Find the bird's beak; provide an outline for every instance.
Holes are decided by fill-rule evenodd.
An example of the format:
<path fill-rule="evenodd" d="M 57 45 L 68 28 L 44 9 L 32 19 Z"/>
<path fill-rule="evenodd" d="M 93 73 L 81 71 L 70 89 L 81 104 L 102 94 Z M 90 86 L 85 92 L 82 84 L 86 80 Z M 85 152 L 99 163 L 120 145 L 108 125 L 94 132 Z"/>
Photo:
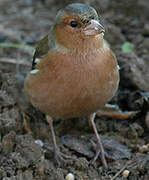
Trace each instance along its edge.
<path fill-rule="evenodd" d="M 85 35 L 94 35 L 101 34 L 102 32 L 103 36 L 105 31 L 103 26 L 96 20 L 91 20 L 89 24 L 85 27 L 83 31 Z"/>

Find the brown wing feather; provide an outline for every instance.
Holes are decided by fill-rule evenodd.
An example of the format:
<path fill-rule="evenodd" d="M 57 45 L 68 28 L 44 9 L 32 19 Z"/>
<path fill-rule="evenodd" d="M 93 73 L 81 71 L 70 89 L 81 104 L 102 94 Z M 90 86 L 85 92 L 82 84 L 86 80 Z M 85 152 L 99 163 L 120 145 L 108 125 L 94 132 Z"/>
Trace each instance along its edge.
<path fill-rule="evenodd" d="M 46 54 L 47 54 L 50 48 L 48 43 L 49 39 L 49 35 L 46 35 L 42 40 L 37 43 L 37 45 L 33 58 L 32 65 L 32 69 L 35 69 L 36 64 L 35 60 L 37 59 L 35 58 L 40 58 Z"/>

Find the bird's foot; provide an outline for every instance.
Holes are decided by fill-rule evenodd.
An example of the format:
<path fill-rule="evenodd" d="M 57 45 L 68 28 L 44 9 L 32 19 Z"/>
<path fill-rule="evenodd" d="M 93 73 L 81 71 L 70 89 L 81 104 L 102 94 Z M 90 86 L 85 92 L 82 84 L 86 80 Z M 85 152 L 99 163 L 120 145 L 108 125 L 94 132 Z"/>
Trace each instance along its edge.
<path fill-rule="evenodd" d="M 76 158 L 75 157 L 70 155 L 66 155 L 65 153 L 62 153 L 58 147 L 54 148 L 47 146 L 49 147 L 45 147 L 47 150 L 52 152 L 53 154 L 54 152 L 54 158 L 56 163 L 59 167 L 64 164 L 72 164 L 75 159 L 76 161 Z"/>
<path fill-rule="evenodd" d="M 94 149 L 96 153 L 94 157 L 90 162 L 90 164 L 94 165 L 96 161 L 98 158 L 99 156 L 105 168 L 107 169 L 108 167 L 106 160 L 106 158 L 111 160 L 111 159 L 108 155 L 104 150 L 103 147 L 101 150 L 101 145 L 99 144 L 95 144 L 91 139 L 91 143 L 93 147 L 93 149 Z"/>
<path fill-rule="evenodd" d="M 59 148 L 55 149 L 54 152 L 55 160 L 59 167 L 61 164 L 71 164 L 76 158 L 72 156 L 67 155 L 61 152 Z"/>

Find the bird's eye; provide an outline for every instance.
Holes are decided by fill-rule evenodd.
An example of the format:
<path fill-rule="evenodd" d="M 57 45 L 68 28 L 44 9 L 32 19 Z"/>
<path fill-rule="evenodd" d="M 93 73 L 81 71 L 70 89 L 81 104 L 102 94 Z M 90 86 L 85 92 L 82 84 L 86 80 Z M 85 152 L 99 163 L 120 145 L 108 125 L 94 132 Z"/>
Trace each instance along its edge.
<path fill-rule="evenodd" d="M 71 21 L 70 24 L 71 27 L 77 27 L 78 26 L 78 22 L 76 21 Z"/>

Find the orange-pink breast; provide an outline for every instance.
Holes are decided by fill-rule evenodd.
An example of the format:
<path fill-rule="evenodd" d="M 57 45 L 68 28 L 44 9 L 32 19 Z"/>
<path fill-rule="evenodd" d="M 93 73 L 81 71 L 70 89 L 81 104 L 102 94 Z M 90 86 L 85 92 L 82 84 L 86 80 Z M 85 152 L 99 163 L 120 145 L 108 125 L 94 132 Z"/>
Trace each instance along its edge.
<path fill-rule="evenodd" d="M 38 72 L 34 74 L 29 74 L 26 80 L 25 85 L 25 90 L 32 104 L 43 112 L 52 116 L 53 117 L 67 118 L 83 116 L 88 115 L 91 113 L 95 112 L 108 101 L 112 98 L 116 91 L 118 86 L 119 80 L 119 75 L 117 67 L 117 63 L 115 58 L 109 49 L 107 52 L 96 52 L 85 54 L 64 54 L 51 52 L 47 56 L 43 58 L 37 66 Z"/>

